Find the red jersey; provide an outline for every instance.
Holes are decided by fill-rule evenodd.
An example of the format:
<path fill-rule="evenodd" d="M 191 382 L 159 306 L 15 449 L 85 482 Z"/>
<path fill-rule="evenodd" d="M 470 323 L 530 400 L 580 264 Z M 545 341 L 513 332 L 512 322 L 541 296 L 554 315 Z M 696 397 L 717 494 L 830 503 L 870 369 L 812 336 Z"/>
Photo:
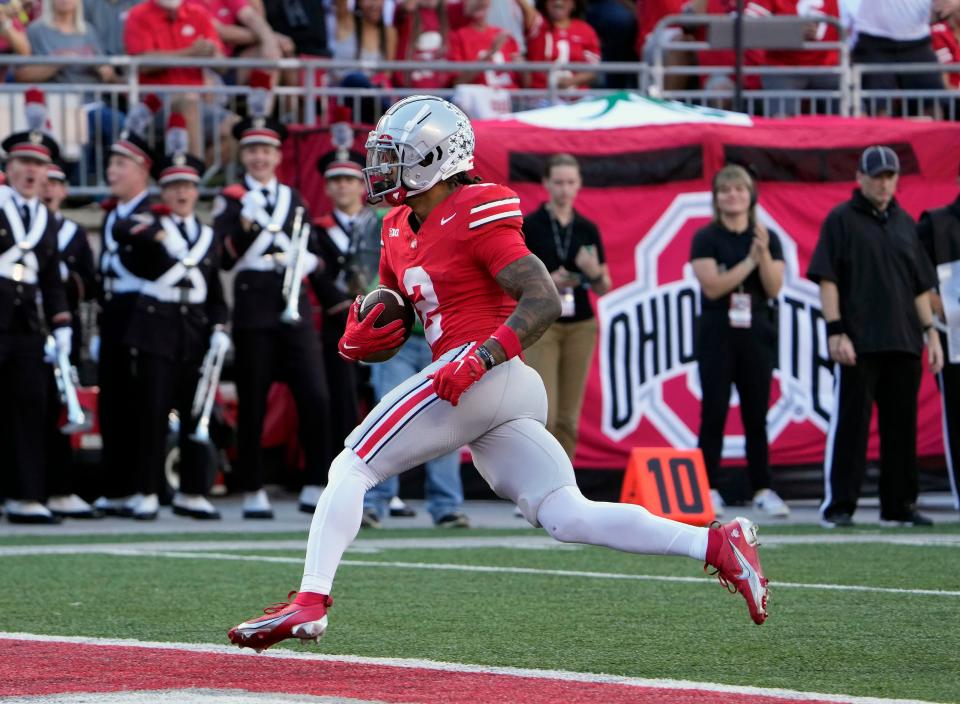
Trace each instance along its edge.
<path fill-rule="evenodd" d="M 566 28 L 558 28 L 552 25 L 538 11 L 536 20 L 526 35 L 528 61 L 578 62 L 600 63 L 600 44 L 597 34 L 589 24 L 579 19 L 572 19 Z M 546 88 L 548 84 L 547 74 L 538 72 L 531 74 L 531 88 Z"/>
<path fill-rule="evenodd" d="M 148 0 L 130 9 L 124 27 L 124 42 L 127 53 L 133 55 L 155 52 L 171 52 L 192 46 L 200 38 L 206 38 L 216 43 L 223 53 L 223 46 L 216 32 L 210 12 L 202 4 L 182 3 L 173 14 L 156 4 L 155 0 Z M 140 81 L 146 84 L 204 85 L 203 69 L 178 67 L 150 73 L 141 72 Z"/>
<path fill-rule="evenodd" d="M 416 233 L 409 224 L 410 206 L 402 206 L 392 209 L 383 220 L 379 272 L 381 285 L 403 292 L 414 304 L 435 360 L 447 351 L 468 342 L 486 340 L 513 311 L 516 302 L 496 283 L 495 277 L 503 268 L 530 253 L 524 242 L 519 198 L 514 191 L 503 186 L 485 183 L 461 187 L 436 207 Z"/>
<path fill-rule="evenodd" d="M 418 88 L 436 88 L 445 87 L 449 83 L 447 73 L 433 70 L 431 63 L 445 58 L 447 51 L 444 41 L 443 30 L 440 14 L 436 8 L 418 8 L 413 12 L 407 12 L 402 5 L 397 8 L 395 19 L 397 30 L 397 60 L 405 60 L 418 61 L 424 64 L 423 69 L 410 72 L 396 72 L 394 80 L 394 85 Z M 419 32 L 415 38 L 412 36 L 417 21 Z"/>
<path fill-rule="evenodd" d="M 519 46 L 510 34 L 498 27 L 490 26 L 478 29 L 471 24 L 450 32 L 448 54 L 449 61 L 471 62 L 488 59 L 487 53 L 496 46 L 497 50 L 489 57 L 490 61 L 504 64 L 512 62 L 519 53 Z M 508 89 L 517 87 L 516 76 L 513 72 L 488 70 L 479 73 L 473 83 Z"/>
<path fill-rule="evenodd" d="M 933 48 L 940 63 L 945 64 L 953 64 L 960 63 L 960 44 L 952 28 L 946 22 L 935 23 L 931 28 L 931 39 Z M 952 88 L 960 88 L 960 73 L 952 72 L 946 75 Z"/>
<path fill-rule="evenodd" d="M 682 14 L 684 7 L 689 0 L 638 0 L 637 7 L 638 30 L 636 48 L 638 56 L 642 56 L 643 48 L 648 36 L 654 29 L 659 21 L 664 17 L 675 14 Z"/>
<path fill-rule="evenodd" d="M 735 66 L 736 56 L 734 50 L 705 50 L 698 52 L 698 63 L 703 66 Z M 736 0 L 707 0 L 706 14 L 730 14 L 736 12 Z M 760 49 L 745 50 L 744 57 L 744 66 L 760 66 L 765 64 L 765 51 Z M 747 0 L 744 12 L 745 16 L 756 17 L 770 14 L 758 6 L 756 0 Z M 744 88 L 752 90 L 758 90 L 762 87 L 760 77 L 756 74 L 744 76 Z M 695 32 L 699 41 L 706 41 L 706 28 L 702 27 Z M 706 86 L 708 79 L 718 74 L 710 74 L 703 77 L 703 81 Z"/>
<path fill-rule="evenodd" d="M 840 16 L 838 0 L 750 0 L 754 16 L 788 15 L 805 16 L 826 16 L 836 18 Z M 816 51 L 798 50 L 766 50 L 767 64 L 775 66 L 836 66 L 839 60 L 839 52 L 835 50 Z M 816 26 L 816 34 L 812 41 L 822 41 L 835 42 L 839 40 L 838 27 L 824 22 L 819 22 Z"/>

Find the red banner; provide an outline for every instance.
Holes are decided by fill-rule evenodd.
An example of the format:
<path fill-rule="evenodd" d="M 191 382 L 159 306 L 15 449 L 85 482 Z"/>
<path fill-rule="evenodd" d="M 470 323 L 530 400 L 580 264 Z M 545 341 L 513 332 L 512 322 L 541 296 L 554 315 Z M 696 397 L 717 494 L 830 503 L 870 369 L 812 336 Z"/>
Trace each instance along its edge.
<path fill-rule="evenodd" d="M 832 399 L 832 366 L 828 359 L 817 290 L 803 275 L 828 211 L 851 195 L 858 154 L 871 143 L 893 144 L 903 164 L 898 200 L 912 216 L 956 198 L 960 126 L 949 123 L 802 117 L 792 120 L 758 121 L 751 127 L 710 124 L 682 124 L 588 131 L 544 129 L 513 121 L 477 122 L 477 173 L 487 180 L 509 184 L 520 195 L 524 212 L 532 211 L 547 197 L 538 179 L 545 157 L 560 151 L 575 154 L 581 162 L 585 185 L 576 203 L 577 210 L 600 226 L 614 288 L 597 302 L 600 333 L 581 418 L 577 466 L 624 468 L 630 449 L 637 446 L 695 447 L 699 422 L 699 382 L 693 352 L 693 329 L 699 303 L 698 287 L 687 262 L 693 233 L 710 218 L 710 179 L 727 159 L 751 164 L 760 174 L 759 217 L 782 238 L 787 268 L 780 303 L 780 350 L 768 420 L 773 465 L 821 464 Z M 312 205 L 323 195 L 314 162 L 328 149 L 326 135 L 302 133 L 287 151 L 288 181 L 298 184 Z M 932 376 L 925 371 L 920 401 L 918 447 L 921 457 L 943 453 L 938 393 Z M 724 457 L 735 460 L 743 457 L 742 428 L 735 396 L 728 421 Z M 877 456 L 878 445 L 875 431 L 870 444 L 870 456 Z"/>

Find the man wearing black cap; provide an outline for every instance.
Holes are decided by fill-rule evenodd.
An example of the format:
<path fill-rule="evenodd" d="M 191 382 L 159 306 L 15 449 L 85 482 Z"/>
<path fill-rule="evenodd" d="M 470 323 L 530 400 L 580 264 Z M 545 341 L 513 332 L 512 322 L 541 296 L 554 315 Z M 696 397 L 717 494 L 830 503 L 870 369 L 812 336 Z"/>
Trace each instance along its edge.
<path fill-rule="evenodd" d="M 61 278 L 57 241 L 58 225 L 39 198 L 48 165 L 60 155 L 58 145 L 45 133 L 33 129 L 11 135 L 3 141 L 2 147 L 7 156 L 6 171 L 8 186 L 0 187 L 0 390 L 0 432 L 2 436 L 0 458 L 0 477 L 8 520 L 17 523 L 56 523 L 60 520 L 42 503 L 46 497 L 44 440 L 49 372 L 43 358 L 44 335 L 37 307 L 38 292 L 42 297 L 44 314 L 54 336 L 58 353 L 70 355 L 72 339 L 71 319 Z"/>
<path fill-rule="evenodd" d="M 163 487 L 169 412 L 175 408 L 179 415 L 180 485 L 172 501 L 173 513 L 200 519 L 217 519 L 221 516 L 206 498 L 212 480 L 205 444 L 189 440 L 198 423 L 191 410 L 204 354 L 211 347 L 224 355 L 231 343 L 224 329 L 228 314 L 220 281 L 220 249 L 211 227 L 199 223 L 194 211 L 199 195 L 198 185 L 205 167 L 203 161 L 178 149 L 157 164 L 153 170 L 161 189 L 162 203 L 117 225 L 113 232 L 120 245 L 130 245 L 143 281 L 123 342 L 136 352 L 138 370 L 137 396 L 141 406 L 137 446 L 137 491 L 144 496 L 133 517 L 144 520 L 157 518 L 159 493 Z M 178 148 L 185 151 L 187 142 L 185 124 L 170 129 L 184 132 Z"/>
<path fill-rule="evenodd" d="M 308 244 L 303 271 L 307 277 L 318 270 L 317 248 L 310 227 L 311 219 L 306 205 L 298 192 L 279 182 L 275 174 L 281 160 L 281 146 L 287 131 L 281 124 L 262 114 L 242 120 L 234 129 L 245 174 L 243 183 L 227 187 L 215 207 L 214 229 L 224 246 L 224 268 L 235 271 L 233 325 L 238 406 L 238 473 L 244 492 L 243 514 L 245 518 L 273 518 L 272 508 L 263 488 L 264 480 L 263 455 L 260 443 L 269 389 L 274 379 L 287 382 L 296 404 L 300 439 L 308 477 L 324 476 L 329 458 L 328 393 L 319 338 L 313 326 L 313 314 L 305 286 L 301 286 L 297 301 L 286 301 L 283 285 L 287 267 L 292 265 L 294 232 L 298 210 Z M 285 309 L 292 309 L 296 314 L 293 320 L 282 321 Z"/>
<path fill-rule="evenodd" d="M 72 345 L 71 364 L 78 367 L 83 343 L 80 313 L 80 302 L 93 299 L 96 291 L 96 269 L 86 230 L 81 225 L 63 216 L 60 209 L 69 191 L 62 162 L 52 162 L 47 166 L 46 179 L 41 191 L 41 199 L 57 225 L 57 242 L 60 259 L 60 273 L 66 292 L 68 308 L 72 318 Z M 51 380 L 48 385 L 47 466 L 48 498 L 47 507 L 55 514 L 64 517 L 81 519 L 102 517 L 102 513 L 96 510 L 77 494 L 70 436 L 59 431 L 62 407 L 55 381 Z M 51 366 L 50 373 L 52 379 L 53 371 Z"/>
<path fill-rule="evenodd" d="M 960 196 L 954 202 L 947 206 L 922 213 L 918 226 L 919 238 L 930 260 L 936 269 L 938 288 L 930 297 L 936 317 L 936 325 L 944 353 L 944 366 L 938 378 L 943 420 L 943 438 L 948 475 L 955 508 L 960 512 Z"/>
<path fill-rule="evenodd" d="M 915 510 L 918 487 L 916 448 L 917 400 L 921 375 L 921 356 L 926 336 L 928 365 L 937 374 L 943 363 L 939 337 L 932 333 L 932 316 L 929 291 L 936 283 L 935 275 L 917 237 L 915 223 L 894 198 L 901 164 L 895 152 L 886 146 L 871 146 L 862 153 L 857 174 L 858 187 L 849 201 L 833 209 L 825 221 L 808 270 L 808 277 L 819 284 L 830 355 L 839 364 L 835 372 L 834 408 L 827 439 L 824 464 L 825 497 L 821 509 L 821 523 L 826 527 L 851 527 L 865 469 L 872 405 L 877 403 L 881 446 L 880 488 L 881 522 L 893 525 L 929 525 L 932 521 Z"/>
<path fill-rule="evenodd" d="M 331 152 L 319 160 L 318 167 L 324 177 L 326 194 L 333 206 L 332 212 L 317 219 L 317 234 L 324 276 L 320 278 L 316 291 L 324 316 L 321 332 L 326 374 L 329 383 L 331 408 L 337 409 L 337 413 L 331 414 L 330 447 L 334 454 L 359 420 L 358 381 L 354 364 L 339 356 L 337 345 L 344 331 L 349 305 L 357 295 L 366 294 L 376 283 L 380 250 L 380 218 L 375 210 L 366 204 L 366 191 L 362 173 L 363 159 L 357 152 Z M 321 492 L 320 477 L 307 477 L 299 502 L 299 509 L 312 514 Z"/>
<path fill-rule="evenodd" d="M 92 355 L 98 360 L 98 416 L 102 440 L 103 495 L 94 503 L 95 507 L 108 515 L 131 517 L 136 513 L 149 515 L 151 506 L 137 511 L 144 496 L 136 491 L 137 420 L 142 409 L 133 392 L 136 379 L 136 354 L 124 341 L 143 281 L 137 274 L 131 245 L 121 246 L 114 236 L 114 229 L 125 219 L 150 212 L 148 192 L 150 173 L 156 158 L 150 146 L 138 132 L 153 120 L 149 109 L 139 103 L 128 117 L 128 127 L 133 123 L 134 127 L 122 133 L 110 149 L 107 178 L 114 200 L 104 205 L 107 212 L 102 229 L 102 246 L 99 265 L 101 314 L 99 320 L 99 339 L 91 341 Z"/>

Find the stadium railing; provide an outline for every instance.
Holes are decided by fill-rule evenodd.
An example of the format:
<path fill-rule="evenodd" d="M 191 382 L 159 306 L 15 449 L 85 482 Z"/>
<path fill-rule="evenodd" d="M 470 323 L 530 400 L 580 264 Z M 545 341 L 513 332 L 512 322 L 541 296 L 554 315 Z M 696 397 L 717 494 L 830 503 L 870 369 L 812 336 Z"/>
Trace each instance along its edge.
<path fill-rule="evenodd" d="M 420 61 L 381 62 L 285 59 L 277 64 L 254 59 L 188 59 L 124 57 L 7 57 L 2 58 L 7 65 L 112 65 L 123 75 L 123 83 L 48 83 L 38 85 L 46 92 L 53 134 L 64 144 L 66 156 L 75 164 L 70 178 L 76 195 L 100 196 L 107 191 L 105 176 L 108 148 L 122 127 L 118 116 L 149 92 L 158 95 L 164 106 L 147 136 L 158 144 L 167 113 L 178 96 L 195 95 L 206 121 L 213 115 L 244 114 L 248 86 L 231 84 L 213 77 L 243 69 L 263 68 L 296 70 L 302 75 L 301 85 L 275 87 L 275 100 L 282 119 L 299 124 L 325 126 L 329 123 L 335 103 L 350 106 L 354 124 L 373 122 L 389 104 L 403 96 L 425 92 L 418 88 L 380 87 L 363 88 L 336 86 L 332 77 L 349 73 L 390 74 L 424 69 Z M 743 90 L 744 111 L 753 115 L 776 116 L 778 101 L 802 101 L 804 113 L 853 116 L 880 115 L 958 118 L 957 93 L 948 91 L 888 91 L 863 89 L 862 78 L 875 73 L 960 72 L 960 65 L 916 64 L 850 65 L 849 52 L 838 43 L 814 43 L 806 49 L 825 49 L 837 44 L 841 58 L 839 67 L 803 68 L 802 73 L 825 73 L 838 76 L 838 89 L 826 91 L 806 90 L 789 91 Z M 665 75 L 729 75 L 730 66 L 664 66 L 662 52 L 673 48 L 708 47 L 708 42 L 666 42 L 660 48 L 661 54 L 653 64 L 637 63 L 565 64 L 538 62 L 519 62 L 507 65 L 485 62 L 436 62 L 430 65 L 434 71 L 453 72 L 481 70 L 512 73 L 543 72 L 555 77 L 560 71 L 589 71 L 597 74 L 600 85 L 605 77 L 624 74 L 634 77 L 640 93 L 716 108 L 731 108 L 733 89 L 667 90 L 663 88 Z M 500 95 L 506 97 L 506 111 L 558 104 L 587 96 L 606 96 L 620 90 L 599 88 L 561 90 L 552 79 L 546 89 L 513 89 Z M 214 130 L 201 130 L 199 146 L 209 165 L 206 182 L 209 187 L 234 175 L 235 161 L 229 142 L 212 138 Z M 179 67 L 204 68 L 213 81 L 203 86 L 141 84 L 139 72 L 142 67 L 174 68 Z M 24 127 L 23 93 L 32 84 L 0 82 L 0 136 Z M 744 67 L 744 75 L 796 74 L 798 69 L 757 66 Z M 707 25 L 717 17 L 683 15 L 683 22 L 702 20 Z M 452 99 L 456 89 L 446 88 L 429 92 Z"/>

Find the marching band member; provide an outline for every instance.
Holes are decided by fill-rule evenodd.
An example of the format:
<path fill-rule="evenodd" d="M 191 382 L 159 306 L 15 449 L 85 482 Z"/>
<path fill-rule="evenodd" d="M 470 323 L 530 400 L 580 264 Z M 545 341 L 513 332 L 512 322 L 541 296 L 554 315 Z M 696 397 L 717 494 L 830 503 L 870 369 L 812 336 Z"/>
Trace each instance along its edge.
<path fill-rule="evenodd" d="M 103 243 L 99 261 L 100 299 L 99 338 L 91 340 L 91 355 L 98 361 L 98 414 L 102 441 L 103 494 L 93 505 L 107 515 L 130 517 L 136 512 L 150 514 L 150 505 L 137 511 L 143 496 L 135 491 L 137 476 L 133 462 L 137 452 L 137 421 L 141 408 L 131 391 L 135 386 L 137 354 L 123 341 L 143 282 L 132 270 L 132 245 L 121 246 L 114 236 L 114 230 L 120 222 L 137 215 L 148 213 L 150 206 L 148 191 L 150 176 L 156 157 L 142 135 L 153 118 L 153 110 L 159 106 L 152 95 L 133 108 L 127 118 L 127 128 L 110 148 L 107 178 L 114 200 L 103 205 L 107 212 L 102 229 Z"/>
<path fill-rule="evenodd" d="M 298 412 L 300 441 L 305 456 L 307 483 L 318 482 L 325 476 L 328 453 L 328 393 L 319 338 L 313 326 L 311 304 L 302 286 L 297 300 L 285 300 L 284 292 L 285 271 L 294 264 L 297 221 L 308 240 L 303 271 L 306 276 L 316 271 L 318 261 L 310 225 L 311 219 L 303 199 L 295 190 L 279 182 L 276 174 L 287 129 L 268 116 L 269 78 L 255 71 L 250 80 L 254 88 L 248 100 L 252 114 L 235 126 L 233 133 L 239 144 L 240 159 L 245 171 L 243 183 L 227 187 L 215 207 L 214 229 L 223 244 L 224 269 L 235 271 L 233 325 L 238 406 L 238 472 L 245 495 L 242 512 L 245 518 L 273 518 L 273 512 L 265 491 L 261 437 L 269 389 L 274 380 L 286 381 L 293 395 Z"/>
<path fill-rule="evenodd" d="M 79 351 L 82 347 L 82 326 L 80 320 L 80 303 L 94 297 L 96 285 L 96 272 L 93 255 L 86 230 L 79 224 L 63 216 L 59 210 L 68 193 L 68 186 L 62 162 L 52 162 L 47 166 L 46 181 L 41 190 L 41 199 L 57 225 L 57 242 L 60 259 L 59 271 L 65 288 L 68 306 L 72 319 L 72 343 L 71 364 L 77 366 L 80 360 Z M 99 518 L 103 515 L 75 493 L 72 478 L 73 463 L 70 437 L 59 430 L 62 407 L 55 383 L 50 383 L 48 398 L 47 453 L 47 479 L 49 491 L 47 506 L 55 515 L 76 519 Z"/>
<path fill-rule="evenodd" d="M 220 515 L 207 499 L 212 473 L 208 471 L 206 447 L 189 439 L 195 425 L 190 413 L 201 363 L 208 346 L 225 353 L 231 342 L 223 329 L 228 315 L 219 275 L 220 253 L 212 228 L 199 222 L 194 212 L 199 196 L 198 186 L 205 167 L 203 161 L 187 152 L 187 125 L 181 114 L 172 114 L 166 137 L 166 157 L 155 166 L 154 175 L 161 188 L 161 203 L 116 225 L 113 235 L 121 246 L 130 245 L 137 272 L 143 280 L 123 341 L 137 358 L 137 402 L 141 405 L 137 438 L 137 489 L 144 497 L 134 511 L 134 519 L 149 520 L 157 517 L 159 493 L 163 485 L 169 412 L 175 408 L 179 412 L 180 486 L 172 501 L 173 513 L 200 519 L 220 519 Z"/>
<path fill-rule="evenodd" d="M 43 355 L 44 335 L 37 304 L 38 293 L 42 295 L 44 316 L 53 333 L 58 353 L 70 355 L 72 340 L 71 320 L 60 270 L 57 243 L 58 224 L 39 199 L 48 165 L 59 157 L 59 147 L 51 137 L 39 130 L 46 115 L 37 119 L 28 96 L 28 131 L 12 134 L 1 143 L 7 156 L 6 171 L 7 186 L 0 187 L 0 388 L 4 389 L 0 397 L 0 466 L 1 494 L 6 497 L 5 508 L 9 522 L 51 524 L 61 521 L 43 503 L 46 495 L 44 445 L 47 405 L 47 386 L 51 377 Z"/>

